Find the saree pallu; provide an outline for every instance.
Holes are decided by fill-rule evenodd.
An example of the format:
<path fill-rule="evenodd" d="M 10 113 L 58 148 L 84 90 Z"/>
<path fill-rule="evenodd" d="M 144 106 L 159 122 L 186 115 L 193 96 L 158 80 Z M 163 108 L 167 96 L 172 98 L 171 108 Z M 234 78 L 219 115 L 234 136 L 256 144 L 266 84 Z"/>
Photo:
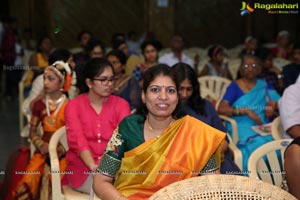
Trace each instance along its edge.
<path fill-rule="evenodd" d="M 251 153 L 260 146 L 264 144 L 273 140 L 271 135 L 263 136 L 260 135 L 253 130 L 252 127 L 257 125 L 255 121 L 251 119 L 248 115 L 243 115 L 241 116 L 233 116 L 237 123 L 238 128 L 239 140 L 237 146 L 242 151 L 243 157 L 243 173 L 247 176 L 247 171 L 248 159 Z M 257 80 L 256 85 L 247 93 L 242 96 L 232 104 L 232 107 L 237 108 L 247 108 L 255 112 L 260 118 L 264 124 L 269 123 L 269 119 L 265 115 L 265 110 L 267 103 L 271 100 L 276 101 L 280 98 L 278 94 L 275 90 L 271 90 L 267 88 L 266 82 L 261 80 Z"/>
<path fill-rule="evenodd" d="M 48 195 L 50 190 L 49 190 L 51 178 L 51 174 L 49 170 L 50 168 L 46 166 L 46 160 L 50 155 L 43 155 L 37 151 L 36 151 L 30 161 L 25 170 L 21 179 L 17 185 L 16 190 L 13 195 L 15 199 L 43 199 L 47 200 Z M 68 101 L 65 101 L 56 115 L 56 119 L 54 124 L 49 124 L 47 117 L 47 115 L 42 115 L 42 125 L 44 133 L 42 139 L 44 142 L 49 143 L 50 139 L 54 132 L 64 125 L 64 109 Z M 61 172 L 66 171 L 67 163 L 64 157 L 59 160 Z M 40 197 L 40 190 L 45 195 Z M 31 120 L 34 121 L 38 119 L 33 119 L 37 116 L 33 116 Z M 58 149 L 59 151 L 62 147 L 60 144 Z M 63 173 L 61 173 L 61 180 L 63 177 Z M 43 106 L 42 109 L 42 113 L 44 113 Z M 42 178 L 47 181 L 41 181 Z M 47 176 L 43 178 L 44 175 Z M 58 152 L 61 153 L 61 151 Z"/>
<path fill-rule="evenodd" d="M 162 133 L 159 138 L 154 138 L 149 140 L 135 148 L 125 153 L 120 169 L 117 174 L 115 183 L 115 187 L 125 196 L 131 199 L 147 199 L 155 192 L 171 183 L 196 176 L 198 176 L 211 157 L 216 153 L 216 157 L 220 158 L 220 146 L 225 137 L 226 134 L 190 116 L 185 117 L 177 120 Z"/>

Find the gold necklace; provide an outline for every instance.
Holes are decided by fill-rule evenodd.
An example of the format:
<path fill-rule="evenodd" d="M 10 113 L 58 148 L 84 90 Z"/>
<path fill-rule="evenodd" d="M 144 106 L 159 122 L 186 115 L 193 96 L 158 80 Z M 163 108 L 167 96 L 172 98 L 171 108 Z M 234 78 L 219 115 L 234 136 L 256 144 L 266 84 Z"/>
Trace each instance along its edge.
<path fill-rule="evenodd" d="M 147 117 L 146 121 L 145 125 L 146 123 L 147 128 L 151 131 L 155 131 L 155 129 L 150 125 L 149 121 L 149 117 Z M 169 123 L 167 127 L 171 125 L 173 121 L 171 118 L 171 121 Z M 157 137 L 159 137 L 158 135 Z"/>
<path fill-rule="evenodd" d="M 50 107 L 49 102 L 50 98 L 47 94 L 46 97 L 46 107 L 47 117 L 47 121 L 49 125 L 54 125 L 56 122 L 56 116 L 58 112 L 63 104 L 66 98 L 67 97 L 63 94 L 56 102 L 58 102 L 58 105 L 56 105 L 54 113 L 50 114 L 52 113 L 49 112 L 54 111 L 50 109 Z"/>
<path fill-rule="evenodd" d="M 147 119 L 146 123 L 147 121 L 146 126 L 147 126 L 149 130 L 154 131 L 154 130 L 151 126 L 149 122 L 149 117 L 147 117 Z"/>
<path fill-rule="evenodd" d="M 65 96 L 63 94 L 59 99 L 55 100 L 50 99 L 48 95 L 47 96 L 46 101 L 48 101 L 50 111 L 56 110 L 57 106 L 64 100 Z"/>
<path fill-rule="evenodd" d="M 149 122 L 149 118 L 147 118 L 146 123 L 147 128 L 152 132 L 155 131 L 154 128 L 152 128 Z M 157 140 L 160 136 L 160 133 L 159 135 L 156 135 L 155 137 Z"/>

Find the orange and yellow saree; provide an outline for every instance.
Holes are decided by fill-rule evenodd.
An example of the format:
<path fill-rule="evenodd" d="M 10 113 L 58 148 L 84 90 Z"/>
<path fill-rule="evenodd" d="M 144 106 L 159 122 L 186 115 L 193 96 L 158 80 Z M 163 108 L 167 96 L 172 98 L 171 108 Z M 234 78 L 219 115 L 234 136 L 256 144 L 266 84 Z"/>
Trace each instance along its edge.
<path fill-rule="evenodd" d="M 46 163 L 48 155 L 44 155 L 37 151 L 36 151 L 31 159 L 28 164 L 25 171 L 19 173 L 23 173 L 23 175 L 16 187 L 16 191 L 14 191 L 14 199 L 48 199 L 49 187 L 50 186 L 49 181 L 50 176 L 49 172 L 50 168 Z M 35 107 L 31 119 L 31 125 L 36 127 L 41 120 L 43 131 L 42 140 L 47 143 L 49 143 L 50 139 L 54 132 L 64 125 L 64 109 L 67 103 L 67 100 L 65 100 L 56 115 L 55 120 L 50 121 L 48 116 L 46 114 L 44 101 L 40 100 L 35 103 Z M 63 172 L 66 168 L 66 161 L 63 157 L 60 161 L 60 168 Z M 59 153 L 62 154 L 64 150 L 61 144 L 58 149 Z M 43 195 L 40 197 L 40 190 Z M 42 181 L 42 178 L 46 180 Z"/>
<path fill-rule="evenodd" d="M 186 116 L 177 120 L 162 133 L 159 138 L 154 138 L 142 143 L 131 149 L 127 148 L 142 141 L 138 138 L 143 136 L 143 129 L 140 121 L 142 116 L 134 115 L 126 118 L 120 123 L 119 128 L 115 131 L 99 166 L 100 171 L 104 174 L 111 176 L 115 176 L 115 186 L 121 194 L 131 199 L 147 199 L 158 190 L 174 182 L 193 177 L 203 173 L 211 171 L 218 168 L 216 160 L 220 160 L 220 145 L 225 137 L 225 133 L 213 128 L 191 116 Z M 115 175 L 110 169 L 119 169 Z M 111 167 L 112 163 L 119 164 L 119 167 Z M 105 163 L 109 163 L 110 167 Z"/>

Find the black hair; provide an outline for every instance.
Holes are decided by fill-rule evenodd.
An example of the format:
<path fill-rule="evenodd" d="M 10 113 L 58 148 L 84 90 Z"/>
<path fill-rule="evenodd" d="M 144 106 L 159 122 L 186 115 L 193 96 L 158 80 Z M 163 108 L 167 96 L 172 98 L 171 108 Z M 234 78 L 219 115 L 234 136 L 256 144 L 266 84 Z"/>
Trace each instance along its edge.
<path fill-rule="evenodd" d="M 117 32 L 113 34 L 111 40 L 112 44 L 114 42 L 112 41 L 118 40 L 119 37 L 126 38 L 126 35 L 124 33 L 120 32 Z"/>
<path fill-rule="evenodd" d="M 106 56 L 107 59 L 109 56 L 116 56 L 118 58 L 122 65 L 125 65 L 127 60 L 127 58 L 125 54 L 124 55 L 123 51 L 119 50 L 115 49 L 117 50 L 111 50 Z"/>
<path fill-rule="evenodd" d="M 295 42 L 293 45 L 292 49 L 293 51 L 297 49 L 300 49 L 300 42 Z"/>
<path fill-rule="evenodd" d="M 174 119 L 178 119 L 182 117 L 187 114 L 183 111 L 183 110 L 181 106 L 180 100 L 178 92 L 179 85 L 175 71 L 171 69 L 168 65 L 163 64 L 159 64 L 150 68 L 144 73 L 143 78 L 143 85 L 142 90 L 145 94 L 146 93 L 149 86 L 154 80 L 154 79 L 160 75 L 167 76 L 171 78 L 174 82 L 177 90 L 178 100 L 178 104 L 177 104 L 175 109 L 172 114 L 172 115 Z M 145 104 L 143 103 L 141 103 L 139 108 L 138 108 L 136 113 L 144 116 L 144 120 L 145 120 L 148 113 L 148 110 Z"/>
<path fill-rule="evenodd" d="M 268 48 L 263 47 L 263 48 L 258 49 L 257 53 L 257 57 L 261 60 L 263 61 L 269 58 L 269 57 L 273 55 L 272 50 Z"/>
<path fill-rule="evenodd" d="M 220 45 L 215 45 L 211 46 L 208 50 L 208 55 L 210 58 L 214 58 L 212 57 L 214 56 L 221 52 L 224 52 L 223 46 L 222 48 Z"/>
<path fill-rule="evenodd" d="M 83 30 L 79 32 L 77 36 L 77 39 L 79 42 L 84 34 L 89 34 L 91 37 L 92 39 L 93 35 L 90 31 L 84 30 Z"/>
<path fill-rule="evenodd" d="M 176 72 L 178 78 L 179 86 L 185 79 L 189 80 L 193 88 L 193 91 L 191 96 L 187 101 L 187 105 L 189 106 L 195 111 L 201 115 L 202 115 L 206 116 L 207 114 L 204 107 L 205 106 L 205 102 L 203 98 L 201 97 L 200 92 L 200 85 L 198 81 L 198 79 L 195 72 L 190 65 L 183 63 L 178 63 L 174 65 L 173 65 L 172 69 Z"/>
<path fill-rule="evenodd" d="M 141 52 L 144 53 L 146 47 L 149 45 L 153 46 L 157 51 L 157 53 L 160 49 L 159 42 L 154 40 L 152 41 L 144 41 L 141 45 Z"/>
<path fill-rule="evenodd" d="M 102 49 L 104 55 L 105 53 L 105 46 L 103 42 L 97 39 L 91 38 L 93 39 L 90 39 L 86 46 L 85 51 L 86 49 L 86 52 L 90 53 L 96 46 L 100 46 L 101 50 Z"/>
<path fill-rule="evenodd" d="M 119 48 L 122 44 L 126 44 L 126 42 L 124 40 L 116 39 L 112 41 L 112 49 L 114 49 L 114 50 Z"/>
<path fill-rule="evenodd" d="M 81 94 L 89 91 L 89 89 L 85 82 L 86 79 L 90 79 L 92 80 L 97 76 L 103 73 L 103 71 L 107 68 L 111 68 L 114 75 L 114 69 L 110 62 L 107 59 L 103 58 L 93 58 L 86 62 L 83 68 L 83 74 L 79 88 Z"/>
<path fill-rule="evenodd" d="M 48 60 L 49 62 L 49 64 L 53 64 L 56 61 L 62 61 L 67 62 L 67 61 L 71 56 L 72 55 L 71 52 L 65 49 L 57 49 L 51 53 Z"/>
<path fill-rule="evenodd" d="M 49 39 L 51 42 L 51 38 L 49 36 L 45 35 L 43 36 L 38 39 L 37 46 L 36 45 L 37 49 L 37 52 L 41 52 L 41 51 L 40 47 L 43 42 L 45 39 Z"/>

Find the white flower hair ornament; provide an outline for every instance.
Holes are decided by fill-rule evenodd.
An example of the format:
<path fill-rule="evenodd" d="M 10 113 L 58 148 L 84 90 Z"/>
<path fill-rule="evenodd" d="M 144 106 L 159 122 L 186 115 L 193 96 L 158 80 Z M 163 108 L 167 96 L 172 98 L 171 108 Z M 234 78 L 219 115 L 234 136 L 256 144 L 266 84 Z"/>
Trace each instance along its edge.
<path fill-rule="evenodd" d="M 67 92 L 69 89 L 71 85 L 72 77 L 72 72 L 70 67 L 69 64 L 62 61 L 56 61 L 51 65 L 46 68 L 46 70 L 51 70 L 58 76 L 61 81 L 61 86 L 64 92 Z"/>

